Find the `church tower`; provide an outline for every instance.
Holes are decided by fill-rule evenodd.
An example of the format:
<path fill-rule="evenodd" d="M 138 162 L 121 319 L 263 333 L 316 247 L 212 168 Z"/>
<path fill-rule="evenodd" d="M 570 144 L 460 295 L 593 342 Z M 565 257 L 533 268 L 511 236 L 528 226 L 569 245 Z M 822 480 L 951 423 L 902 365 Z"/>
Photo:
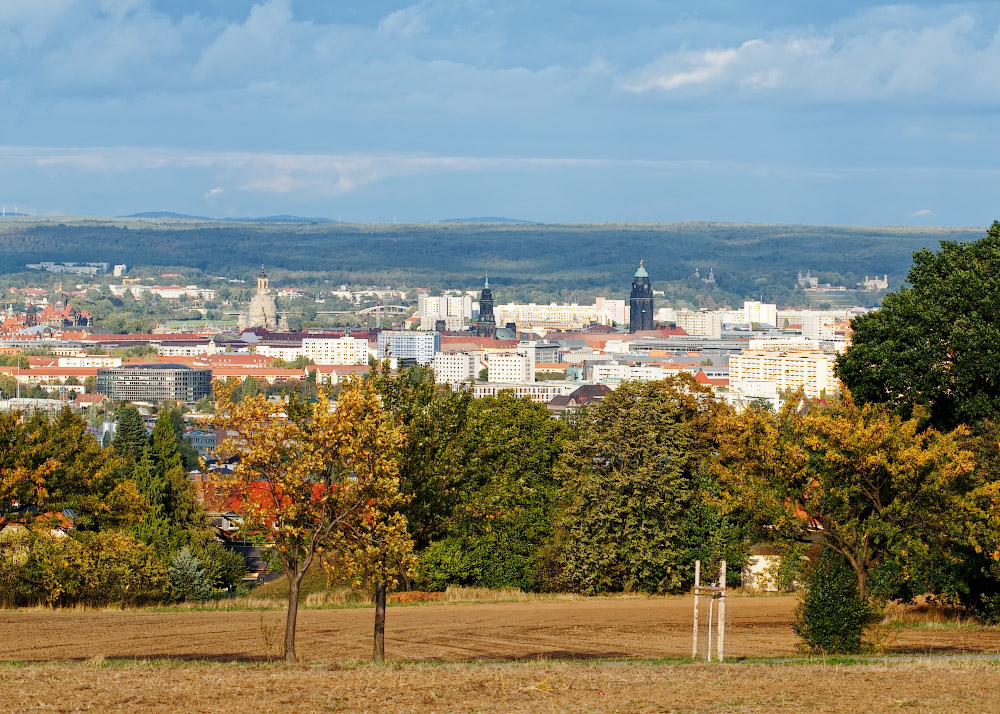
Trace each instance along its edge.
<path fill-rule="evenodd" d="M 272 331 L 288 328 L 283 315 L 279 320 L 275 298 L 270 294 L 268 277 L 263 266 L 257 280 L 257 289 L 255 294 L 252 298 L 246 316 L 241 315 L 240 323 L 240 329 L 250 329 L 260 327 Z"/>
<path fill-rule="evenodd" d="M 653 296 L 648 274 L 643 265 L 644 261 L 640 260 L 640 264 L 634 275 L 630 300 L 630 332 L 634 333 L 641 330 L 654 330 L 653 307 Z"/>
<path fill-rule="evenodd" d="M 484 286 L 479 299 L 479 317 L 476 329 L 476 336 L 481 337 L 495 338 L 496 333 L 496 327 L 493 309 L 494 303 L 493 295 L 489 285 L 487 273 Z"/>

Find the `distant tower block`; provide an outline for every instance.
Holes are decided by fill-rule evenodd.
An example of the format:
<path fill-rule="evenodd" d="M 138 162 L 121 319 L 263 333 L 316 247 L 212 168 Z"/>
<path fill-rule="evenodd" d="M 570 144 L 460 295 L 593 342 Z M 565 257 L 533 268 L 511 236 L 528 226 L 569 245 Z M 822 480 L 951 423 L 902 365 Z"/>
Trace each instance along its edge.
<path fill-rule="evenodd" d="M 487 274 L 485 281 L 484 287 L 480 295 L 479 304 L 480 309 L 478 322 L 476 328 L 476 336 L 483 337 L 493 338 L 496 334 L 496 326 L 494 314 L 494 300 L 492 292 L 490 288 Z"/>
<path fill-rule="evenodd" d="M 654 330 L 653 295 L 648 274 L 644 267 L 642 259 L 634 275 L 630 300 L 630 332 L 634 333 L 641 330 Z"/>

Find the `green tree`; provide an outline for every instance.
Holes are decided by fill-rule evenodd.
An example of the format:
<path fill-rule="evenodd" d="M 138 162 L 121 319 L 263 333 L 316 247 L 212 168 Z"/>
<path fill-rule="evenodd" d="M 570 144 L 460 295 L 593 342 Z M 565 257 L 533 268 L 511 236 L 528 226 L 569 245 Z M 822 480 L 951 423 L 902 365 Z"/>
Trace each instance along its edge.
<path fill-rule="evenodd" d="M 560 531 L 557 542 L 567 583 L 587 593 L 615 591 L 669 592 L 678 590 L 689 577 L 692 564 L 687 560 L 693 536 L 687 515 L 699 496 L 696 476 L 709 454 L 711 421 L 717 405 L 693 379 L 673 378 L 660 382 L 625 382 L 581 416 L 578 439 L 567 443 L 558 472 L 564 484 L 566 504 L 559 521 Z"/>
<path fill-rule="evenodd" d="M 118 410 L 117 423 L 114 440 L 112 445 L 113 451 L 129 465 L 134 465 L 142 458 L 142 454 L 149 445 L 149 440 L 142 417 L 134 405 L 128 404 Z"/>
<path fill-rule="evenodd" d="M 802 602 L 797 609 L 793 629 L 806 645 L 815 650 L 827 653 L 856 653 L 862 649 L 862 639 L 867 626 L 872 620 L 873 612 L 869 604 L 859 593 L 857 580 L 853 571 L 843 556 L 826 548 L 809 570 Z"/>
<path fill-rule="evenodd" d="M 907 280 L 910 285 L 886 296 L 880 310 L 853 319 L 852 347 L 838 358 L 837 372 L 858 402 L 887 404 L 908 418 L 917 405 L 927 408 L 932 424 L 943 429 L 987 419 L 1000 420 L 1000 362 L 995 358 L 1000 339 L 1000 223 L 994 222 L 982 239 L 968 243 L 943 241 L 937 254 L 926 249 L 916 252 Z"/>
<path fill-rule="evenodd" d="M 183 532 L 190 531 L 205 527 L 204 518 L 197 501 L 193 485 L 187 477 L 181 456 L 172 418 L 169 411 L 161 411 L 155 424 L 151 439 L 152 456 L 156 471 L 165 486 L 164 513 L 172 526 Z"/>

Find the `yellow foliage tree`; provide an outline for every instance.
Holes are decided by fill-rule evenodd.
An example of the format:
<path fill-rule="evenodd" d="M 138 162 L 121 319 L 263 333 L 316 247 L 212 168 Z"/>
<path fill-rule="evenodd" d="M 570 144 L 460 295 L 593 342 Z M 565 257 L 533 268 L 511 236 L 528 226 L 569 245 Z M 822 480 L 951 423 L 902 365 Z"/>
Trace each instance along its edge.
<path fill-rule="evenodd" d="M 290 588 L 283 653 L 287 663 L 295 661 L 295 635 L 299 591 L 302 578 L 320 552 L 345 541 L 340 529 L 372 519 L 373 504 L 391 503 L 398 488 L 392 465 L 403 438 L 374 395 L 359 382 L 353 380 L 343 384 L 336 404 L 324 392 L 313 402 L 303 402 L 292 397 L 286 402 L 272 402 L 260 395 L 244 397 L 237 405 L 230 398 L 233 388 L 217 387 L 217 415 L 213 421 L 216 428 L 236 432 L 217 449 L 218 456 L 237 459 L 232 473 L 220 480 L 221 490 L 239 498 L 245 529 L 265 534 L 273 544 Z"/>
<path fill-rule="evenodd" d="M 721 507 L 759 525 L 761 533 L 773 538 L 802 539 L 809 536 L 842 556 L 854 571 L 862 599 L 868 596 L 869 576 L 877 565 L 892 560 L 898 577 L 905 580 L 949 552 L 949 541 L 971 537 L 958 527 L 991 490 L 977 478 L 973 455 L 962 447 L 964 428 L 946 434 L 924 426 L 919 415 L 906 420 L 881 405 L 858 406 L 848 394 L 827 408 L 813 403 L 800 408 L 800 401 L 792 398 L 778 415 L 755 407 L 724 418 L 717 445 Z"/>

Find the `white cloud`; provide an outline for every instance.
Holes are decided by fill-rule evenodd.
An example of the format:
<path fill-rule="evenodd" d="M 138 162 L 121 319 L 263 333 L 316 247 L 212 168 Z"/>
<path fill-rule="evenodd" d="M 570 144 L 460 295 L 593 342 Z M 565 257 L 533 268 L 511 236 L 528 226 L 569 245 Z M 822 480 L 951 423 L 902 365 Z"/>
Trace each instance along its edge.
<path fill-rule="evenodd" d="M 224 193 L 224 189 L 218 187 L 214 187 L 204 194 L 203 198 L 207 199 L 211 199 L 220 195 Z"/>
<path fill-rule="evenodd" d="M 929 209 L 923 208 L 925 209 L 920 209 L 911 213 L 909 217 L 925 217 L 931 215 L 932 211 Z"/>
<path fill-rule="evenodd" d="M 393 12 L 381 20 L 378 27 L 379 32 L 406 38 L 412 38 L 426 33 L 428 29 L 426 20 L 420 5 L 413 5 Z"/>
<path fill-rule="evenodd" d="M 994 102 L 1000 99 L 1000 86 L 995 79 L 1000 73 L 1000 38 L 995 27 L 983 27 L 972 14 L 960 13 L 943 22 L 910 29 L 890 28 L 845 35 L 813 32 L 754 39 L 733 47 L 671 53 L 619 79 L 619 87 L 631 92 L 661 91 L 678 94 L 715 91 L 736 92 L 743 95 L 784 92 L 796 98 L 827 100 L 864 100 L 935 96 Z"/>

